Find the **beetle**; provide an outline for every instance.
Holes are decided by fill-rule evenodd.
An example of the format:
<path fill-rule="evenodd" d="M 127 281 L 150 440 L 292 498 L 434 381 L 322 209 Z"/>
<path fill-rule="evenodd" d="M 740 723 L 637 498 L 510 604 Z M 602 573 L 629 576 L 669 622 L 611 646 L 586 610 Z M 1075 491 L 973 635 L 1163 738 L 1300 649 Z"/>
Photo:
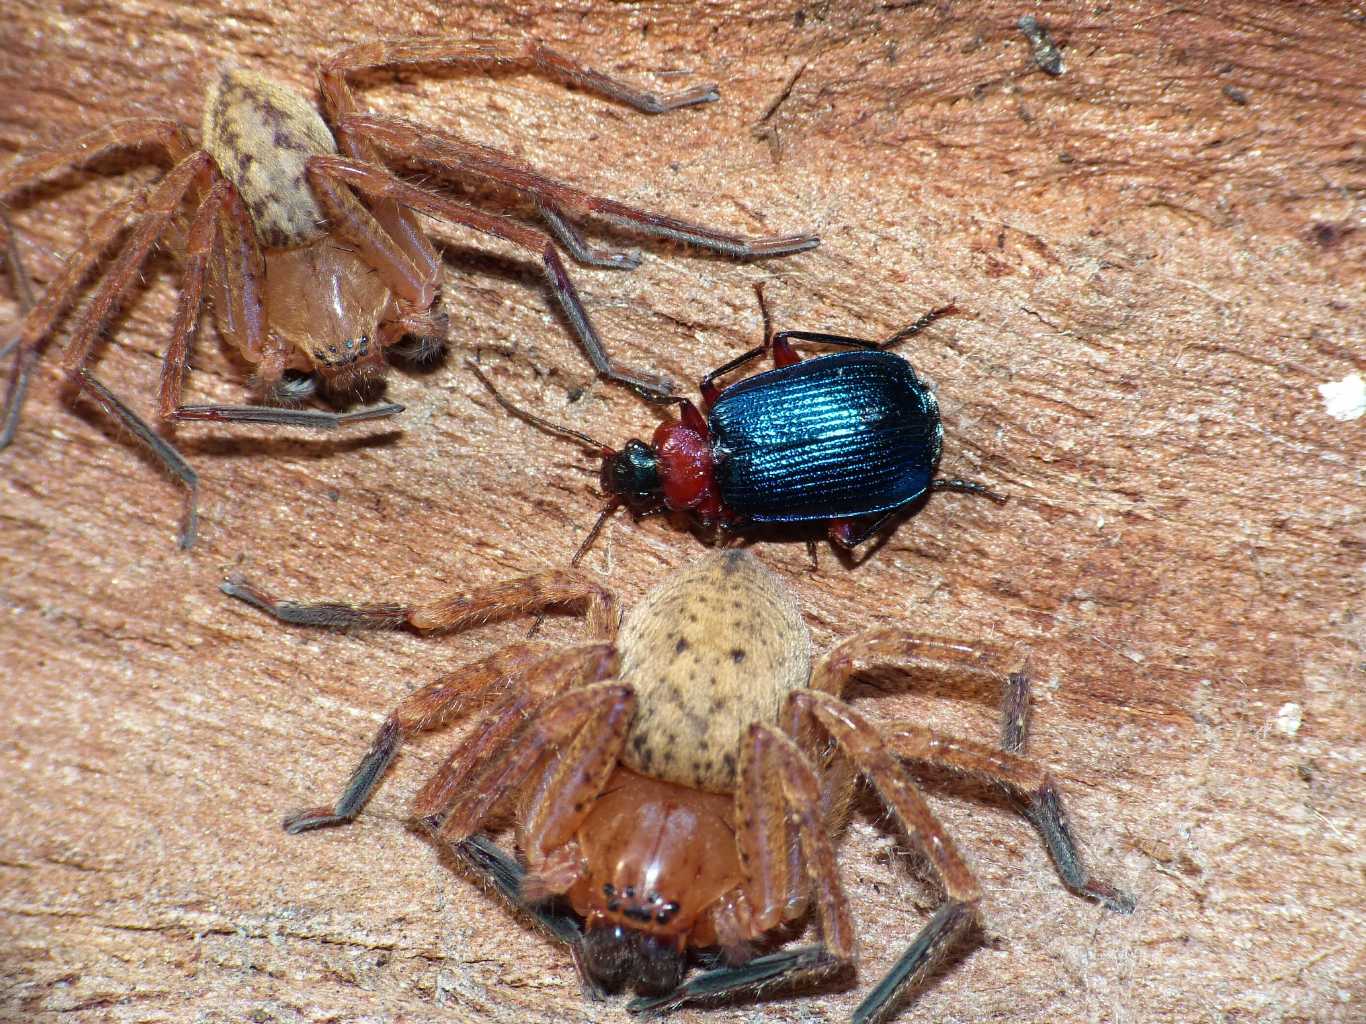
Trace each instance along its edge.
<path fill-rule="evenodd" d="M 686 397 L 654 399 L 679 405 L 679 419 L 660 424 L 649 443 L 632 438 L 618 451 L 572 429 L 527 413 L 504 398 L 477 366 L 470 366 L 504 408 L 540 428 L 578 440 L 601 455 L 600 485 L 609 501 L 572 561 L 576 565 L 611 514 L 624 504 L 636 517 L 657 512 L 686 512 L 703 528 L 735 529 L 750 524 L 826 522 L 829 539 L 838 549 L 851 550 L 877 533 L 888 521 L 932 491 L 978 494 L 1001 504 L 1008 500 L 977 481 L 934 477 L 942 453 L 943 431 L 937 399 L 906 359 L 886 350 L 957 310 L 952 304 L 935 309 L 881 342 L 819 332 L 788 330 L 774 334 L 762 284 L 755 285 L 764 323 L 764 343 L 707 374 L 699 383 L 701 409 Z M 771 351 L 776 367 L 722 388 L 717 380 Z M 849 350 L 802 360 L 791 345 L 797 341 L 839 346 Z"/>

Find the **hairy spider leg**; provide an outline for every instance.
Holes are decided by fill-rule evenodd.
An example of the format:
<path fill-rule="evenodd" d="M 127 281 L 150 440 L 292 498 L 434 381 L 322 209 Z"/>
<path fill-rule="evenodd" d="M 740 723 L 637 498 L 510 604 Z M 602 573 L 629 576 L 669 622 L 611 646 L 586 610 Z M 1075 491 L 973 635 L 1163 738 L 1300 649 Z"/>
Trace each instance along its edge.
<path fill-rule="evenodd" d="M 323 107 L 341 153 L 356 160 L 371 164 L 381 164 L 379 152 L 361 136 L 340 126 L 341 119 L 359 112 L 356 99 L 346 80 L 346 74 L 362 68 L 347 64 L 347 56 L 358 48 L 352 47 L 335 55 L 320 67 L 320 82 Z M 413 308 L 419 315 L 431 306 L 440 280 L 441 258 L 421 227 L 416 215 L 395 201 L 385 200 L 374 204 L 371 212 L 387 234 L 401 247 L 430 286 L 424 306 L 422 299 L 415 300 Z"/>
<path fill-rule="evenodd" d="M 0 239 L 3 243 L 6 274 L 11 284 L 21 317 L 14 324 L 15 336 L 0 349 L 0 360 L 8 355 L 10 350 L 18 345 L 18 327 L 27 313 L 35 303 L 32 280 L 22 259 L 16 234 L 4 208 L 0 206 Z"/>
<path fill-rule="evenodd" d="M 603 376 L 628 386 L 646 396 L 667 396 L 672 385 L 668 379 L 623 367 L 608 356 L 593 324 L 551 239 L 543 233 L 504 216 L 488 213 L 470 205 L 447 199 L 400 180 L 385 168 L 363 164 L 341 157 L 315 156 L 308 160 L 310 177 L 330 176 L 373 198 L 392 198 L 433 217 L 469 227 L 520 246 L 540 256 L 549 283 L 595 369 Z"/>
<path fill-rule="evenodd" d="M 496 698 L 503 698 L 496 706 L 511 727 L 521 728 L 532 702 L 530 694 L 542 691 L 553 692 L 598 681 L 611 675 L 616 666 L 616 650 L 609 644 L 584 645 L 561 651 L 550 651 L 542 645 L 519 644 L 441 677 L 405 697 L 379 728 L 370 748 L 348 780 L 341 795 L 332 806 L 312 807 L 293 812 L 283 820 L 285 831 L 295 833 L 347 823 L 357 815 L 378 786 L 406 739 L 415 733 L 452 723 Z M 437 774 L 437 790 L 450 783 L 457 795 L 470 776 L 463 769 L 458 775 Z M 476 744 L 491 742 L 498 730 L 488 728 L 471 737 Z M 443 804 L 426 813 L 446 810 Z M 476 765 L 482 759 L 471 757 Z"/>
<path fill-rule="evenodd" d="M 426 65 L 520 68 L 538 71 L 625 104 L 642 113 L 659 114 L 719 99 L 715 85 L 706 85 L 662 97 L 580 64 L 574 59 L 536 42 L 526 42 L 519 51 L 514 45 L 474 44 L 433 40 L 410 39 L 367 43 L 341 51 L 323 65 L 321 78 L 326 105 L 338 117 L 355 112 L 355 104 L 346 81 L 348 75 L 382 67 Z M 542 191 L 534 196 L 537 210 L 562 245 L 581 263 L 604 268 L 633 269 L 641 260 L 637 253 L 598 249 L 588 244 L 568 218 L 561 200 Z M 480 146 L 471 151 L 494 158 L 493 173 L 502 167 L 521 167 L 507 157 Z"/>
<path fill-rule="evenodd" d="M 145 202 L 150 188 L 109 205 L 91 224 L 82 245 L 69 256 L 61 275 L 36 304 L 30 302 L 18 334 L 17 349 L 10 373 L 0 431 L 0 449 L 8 445 L 14 436 L 33 368 L 56 320 L 74 299 L 83 280 L 125 224 L 134 209 Z M 115 149 L 153 145 L 162 147 L 178 165 L 194 151 L 179 123 L 169 119 L 147 118 L 119 121 L 85 134 L 61 147 L 18 161 L 0 173 L 0 196 L 5 196 L 34 182 L 53 171 L 89 162 Z"/>
<path fill-rule="evenodd" d="M 99 328 L 111 314 L 174 213 L 196 182 L 211 173 L 213 163 L 206 153 L 192 153 L 177 162 L 167 175 L 125 204 L 116 202 L 97 220 L 87 241 L 69 258 L 65 274 L 25 318 L 10 382 L 5 431 L 0 436 L 0 447 L 11 440 L 33 366 L 52 325 L 74 298 L 83 278 L 124 226 L 130 211 L 137 210 L 135 224 L 74 327 L 61 359 L 61 368 L 69 381 L 130 431 L 187 490 L 179 540 L 182 549 L 193 545 L 196 528 L 195 500 L 198 477 L 177 451 L 86 369 Z M 41 170 L 46 170 L 46 161 L 37 161 Z M 14 187 L 6 182 L 0 189 Z"/>
<path fill-rule="evenodd" d="M 634 692 L 627 686 L 609 681 L 572 688 L 522 716 L 521 727 L 478 765 L 472 776 L 464 764 L 449 764 L 425 787 L 415 802 L 414 811 L 419 817 L 444 816 L 437 835 L 445 842 L 459 842 L 476 832 L 507 797 L 522 793 L 536 766 L 548 755 L 552 759 L 529 795 L 547 838 L 567 826 L 578 828 L 604 784 L 623 747 L 635 706 Z M 527 833 L 531 871 L 536 870 L 542 835 Z M 435 804 L 437 794 L 453 797 L 448 807 Z M 560 811 L 544 805 L 562 799 Z M 460 776 L 458 786 L 451 783 L 458 769 Z"/>
<path fill-rule="evenodd" d="M 449 846 L 475 876 L 498 893 L 517 911 L 530 917 L 533 922 L 553 938 L 566 944 L 575 952 L 577 962 L 577 947 L 582 938 L 583 930 L 576 914 L 536 905 L 523 897 L 523 883 L 528 873 L 516 860 L 505 853 L 491 840 L 479 833 Z M 434 838 L 438 838 L 441 817 L 433 816 L 423 821 Z M 595 985 L 588 995 L 599 998 L 604 994 Z"/>
<path fill-rule="evenodd" d="M 425 165 L 480 176 L 549 205 L 562 217 L 595 215 L 650 235 L 697 246 L 743 260 L 789 255 L 809 250 L 820 244 L 817 235 L 747 237 L 726 232 L 607 199 L 541 174 L 514 158 L 493 149 L 455 137 L 432 132 L 400 119 L 367 114 L 348 117 L 341 122 L 349 130 L 360 131 L 383 149 L 399 153 Z"/>
<path fill-rule="evenodd" d="M 813 672 L 812 690 L 793 693 L 790 703 L 804 707 L 846 749 L 840 733 L 873 741 L 897 758 L 949 768 L 997 784 L 1020 802 L 1024 814 L 1039 832 L 1065 886 L 1075 894 L 1095 899 L 1111 910 L 1126 914 L 1134 909 L 1134 899 L 1090 875 L 1084 867 L 1057 786 L 1046 769 L 1003 748 L 1023 748 L 1028 716 L 1029 684 L 1025 672 L 1009 675 L 1004 688 L 1001 748 L 943 736 L 916 723 L 893 723 L 875 728 L 837 697 L 861 664 L 880 663 L 962 679 L 988 676 L 987 664 L 1000 661 L 1001 652 L 979 644 L 959 645 L 938 638 L 889 630 L 874 630 L 846 640 L 828 653 Z M 952 935 L 967 923 L 949 902 L 938 912 L 897 964 L 861 1004 L 853 1019 L 858 1022 L 876 1020 L 904 987 L 916 981 L 932 964 L 938 949 L 946 948 Z M 945 891 L 954 896 L 947 877 Z M 923 843 L 933 862 L 935 854 Z"/>
<path fill-rule="evenodd" d="M 524 723 L 531 693 L 550 693 L 606 678 L 614 669 L 619 612 L 615 596 L 587 573 L 569 569 L 556 569 L 471 590 L 450 590 L 418 604 L 383 603 L 359 606 L 333 602 L 303 604 L 281 599 L 237 575 L 230 576 L 219 589 L 285 623 L 338 630 L 412 628 L 421 632 L 453 632 L 481 624 L 558 607 L 580 606 L 593 642 L 558 653 L 543 645 L 520 644 L 438 679 L 405 698 L 380 727 L 370 749 L 353 773 L 335 805 L 296 811 L 285 820 L 285 830 L 296 832 L 343 823 L 355 817 L 376 787 L 408 735 L 447 723 L 502 695 L 508 695 L 489 717 L 491 721 L 502 715 L 509 729 Z M 430 813 L 445 810 L 445 788 L 459 789 L 472 766 L 484 764 L 496 731 L 488 728 L 462 745 L 483 744 L 477 752 L 453 757 L 423 791 Z"/>
<path fill-rule="evenodd" d="M 897 962 L 854 1012 L 855 1024 L 881 1020 L 908 986 L 917 983 L 975 918 L 981 890 L 952 841 L 933 816 L 899 759 L 935 764 L 968 773 L 999 785 L 1024 803 L 1026 816 L 1039 831 L 1066 886 L 1075 893 L 1097 899 L 1110 909 L 1126 913 L 1133 909 L 1133 899 L 1085 872 L 1055 784 L 1044 768 L 1005 750 L 939 736 L 919 725 L 898 724 L 877 729 L 838 697 L 851 677 L 867 663 L 885 663 L 983 683 L 996 677 L 988 668 L 1002 653 L 984 645 L 963 645 L 928 636 L 876 629 L 843 642 L 827 654 L 814 669 L 810 688 L 791 693 L 784 709 L 784 730 L 801 744 L 826 775 L 824 789 L 803 791 L 828 831 L 844 823 L 852 784 L 859 774 L 869 779 L 903 832 L 925 852 L 940 879 L 947 898 Z M 806 909 L 793 887 L 794 853 L 786 792 L 743 770 L 736 792 L 738 832 L 753 936 Z M 632 1002 L 632 1012 L 650 1012 L 713 996 L 745 991 L 831 972 L 854 959 L 852 947 L 841 960 L 826 945 L 773 954 L 698 975 L 669 995 Z M 1017 672 L 1006 679 L 1003 704 L 1002 743 L 1022 745 L 1028 713 L 1028 676 Z M 833 739 L 844 758 L 820 757 L 819 731 Z M 823 880 L 825 899 L 840 899 L 834 874 Z"/>
<path fill-rule="evenodd" d="M 906 986 L 916 983 L 976 918 L 981 892 L 978 883 L 949 836 L 921 796 L 908 773 L 882 741 L 876 729 L 840 699 L 813 689 L 790 694 L 789 702 L 794 712 L 806 713 L 834 739 L 840 750 L 873 786 L 900 829 L 926 856 L 944 889 L 945 901 L 885 977 L 875 986 L 854 1012 L 853 1021 L 858 1024 L 879 1019 Z"/>
<path fill-rule="evenodd" d="M 900 757 L 948 767 L 997 784 L 1022 802 L 1023 813 L 1038 830 L 1066 887 L 1075 894 L 1095 899 L 1109 909 L 1125 913 L 1134 909 L 1132 898 L 1091 877 L 1082 864 L 1057 785 L 1046 768 L 1017 755 L 1024 745 L 1029 709 L 1029 682 L 1025 672 L 1006 677 L 1002 707 L 1002 739 L 1000 747 L 939 735 L 917 724 L 893 723 L 880 727 Z M 848 639 L 829 652 L 813 672 L 812 688 L 837 697 L 860 664 L 878 663 L 955 679 L 977 678 L 979 687 L 996 675 L 986 667 L 1004 661 L 1004 653 L 990 646 L 956 644 L 939 638 L 889 629 L 876 629 Z"/>

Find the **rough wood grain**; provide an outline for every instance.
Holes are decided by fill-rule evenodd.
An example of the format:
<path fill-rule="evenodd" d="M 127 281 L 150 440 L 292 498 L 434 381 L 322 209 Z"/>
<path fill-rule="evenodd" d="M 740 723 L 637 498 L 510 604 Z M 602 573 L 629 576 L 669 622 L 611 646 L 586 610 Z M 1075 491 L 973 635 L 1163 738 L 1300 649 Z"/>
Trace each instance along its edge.
<path fill-rule="evenodd" d="M 750 232 L 819 229 L 823 247 L 796 259 L 747 266 L 650 245 L 636 273 L 578 272 L 587 301 L 620 356 L 691 379 L 758 337 L 751 282 L 765 280 L 782 325 L 878 335 L 951 298 L 972 314 L 941 323 L 907 353 L 940 390 L 948 436 L 945 472 L 987 479 L 1015 497 L 1008 507 L 943 495 L 854 572 L 826 554 L 814 575 L 800 543 L 762 545 L 760 555 L 793 582 L 821 645 L 869 624 L 898 623 L 1011 645 L 1039 680 L 1032 752 L 1057 767 L 1093 863 L 1140 899 L 1133 919 L 1114 917 L 1063 892 L 1030 829 L 1001 804 L 941 783 L 930 794 L 984 880 L 987 933 L 897 1018 L 904 1021 L 1352 1021 L 1363 1012 L 1363 422 L 1330 419 L 1315 388 L 1363 367 L 1363 24 L 1345 5 L 1080 5 L 1046 17 L 1068 65 L 1057 79 L 1032 66 L 1015 4 L 691 4 L 179 3 L 145 0 L 117 5 L 8 3 L 0 27 L 0 156 L 45 147 L 118 115 L 171 114 L 197 123 L 199 89 L 216 62 L 233 59 L 310 88 L 313 61 L 345 43 L 404 33 L 540 36 L 619 73 L 662 84 L 718 80 L 723 102 L 655 121 L 529 76 L 376 75 L 364 102 L 504 147 L 612 195 Z M 0 454 L 0 770 L 0 1018 L 18 1021 L 627 1020 L 619 1003 L 585 1003 L 568 959 L 462 878 L 405 821 L 406 802 L 450 741 L 435 735 L 413 745 L 358 824 L 325 834 L 285 837 L 280 814 L 336 789 L 391 702 L 429 677 L 519 635 L 515 624 L 450 639 L 332 637 L 276 627 L 215 589 L 232 568 L 305 596 L 412 595 L 560 563 L 592 520 L 592 477 L 577 453 L 501 415 L 461 364 L 476 349 L 520 398 L 607 438 L 649 427 L 653 414 L 629 395 L 594 382 L 526 261 L 453 230 L 447 268 L 454 351 L 435 371 L 392 377 L 403 418 L 332 440 L 258 429 L 183 428 L 178 437 L 204 479 L 202 542 L 187 555 L 173 546 L 179 495 L 106 421 L 63 403 L 48 359 L 12 448 Z M 858 986 L 773 1003 L 678 1013 L 679 1022 L 841 1021 L 924 918 L 933 900 L 866 817 L 842 845 L 865 954 Z M 119 158 L 15 198 L 13 214 L 38 282 L 50 280 L 96 207 L 157 173 L 156 163 Z M 99 372 L 148 411 L 172 306 L 176 263 L 165 256 L 108 332 Z M 621 522 L 591 559 L 630 600 L 698 547 L 665 521 Z M 990 736 L 992 710 L 933 691 L 867 702 L 880 716 L 924 716 L 942 728 Z M 191 394 L 235 401 L 243 378 L 206 330 Z M 554 619 L 549 636 L 576 636 L 572 620 Z"/>

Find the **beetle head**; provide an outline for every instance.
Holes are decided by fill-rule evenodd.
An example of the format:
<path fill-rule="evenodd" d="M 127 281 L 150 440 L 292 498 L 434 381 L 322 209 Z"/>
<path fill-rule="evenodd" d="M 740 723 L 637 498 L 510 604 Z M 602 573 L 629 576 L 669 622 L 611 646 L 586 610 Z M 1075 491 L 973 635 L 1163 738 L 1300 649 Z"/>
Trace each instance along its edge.
<path fill-rule="evenodd" d="M 657 452 L 638 439 L 631 439 L 621 450 L 604 455 L 599 483 L 606 494 L 618 497 L 632 509 L 652 508 L 658 505 L 662 489 Z"/>

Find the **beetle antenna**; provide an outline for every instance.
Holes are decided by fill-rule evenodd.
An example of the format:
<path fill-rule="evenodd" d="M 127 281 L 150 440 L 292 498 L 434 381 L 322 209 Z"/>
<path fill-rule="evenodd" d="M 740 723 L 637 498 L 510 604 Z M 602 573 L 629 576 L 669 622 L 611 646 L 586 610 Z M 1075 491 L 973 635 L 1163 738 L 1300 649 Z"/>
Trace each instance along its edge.
<path fill-rule="evenodd" d="M 577 567 L 581 559 L 593 545 L 609 517 L 614 513 L 621 503 L 617 498 L 613 497 L 603 509 L 588 534 L 575 553 L 570 562 L 570 567 Z"/>
<path fill-rule="evenodd" d="M 899 342 L 918 334 L 942 317 L 960 312 L 954 302 L 925 313 L 913 323 L 901 329 L 884 341 L 880 343 L 878 347 L 885 350 Z"/>
<path fill-rule="evenodd" d="M 510 414 L 544 431 L 573 439 L 604 456 L 615 454 L 615 449 L 596 440 L 587 434 L 542 418 L 519 407 L 503 396 L 488 378 L 474 362 L 467 360 L 466 365 L 484 385 L 500 405 Z"/>
<path fill-rule="evenodd" d="M 771 346 L 773 334 L 772 320 L 769 308 L 765 298 L 764 289 L 764 282 L 760 281 L 755 283 L 754 288 L 760 308 L 763 325 L 763 342 L 766 349 Z"/>

